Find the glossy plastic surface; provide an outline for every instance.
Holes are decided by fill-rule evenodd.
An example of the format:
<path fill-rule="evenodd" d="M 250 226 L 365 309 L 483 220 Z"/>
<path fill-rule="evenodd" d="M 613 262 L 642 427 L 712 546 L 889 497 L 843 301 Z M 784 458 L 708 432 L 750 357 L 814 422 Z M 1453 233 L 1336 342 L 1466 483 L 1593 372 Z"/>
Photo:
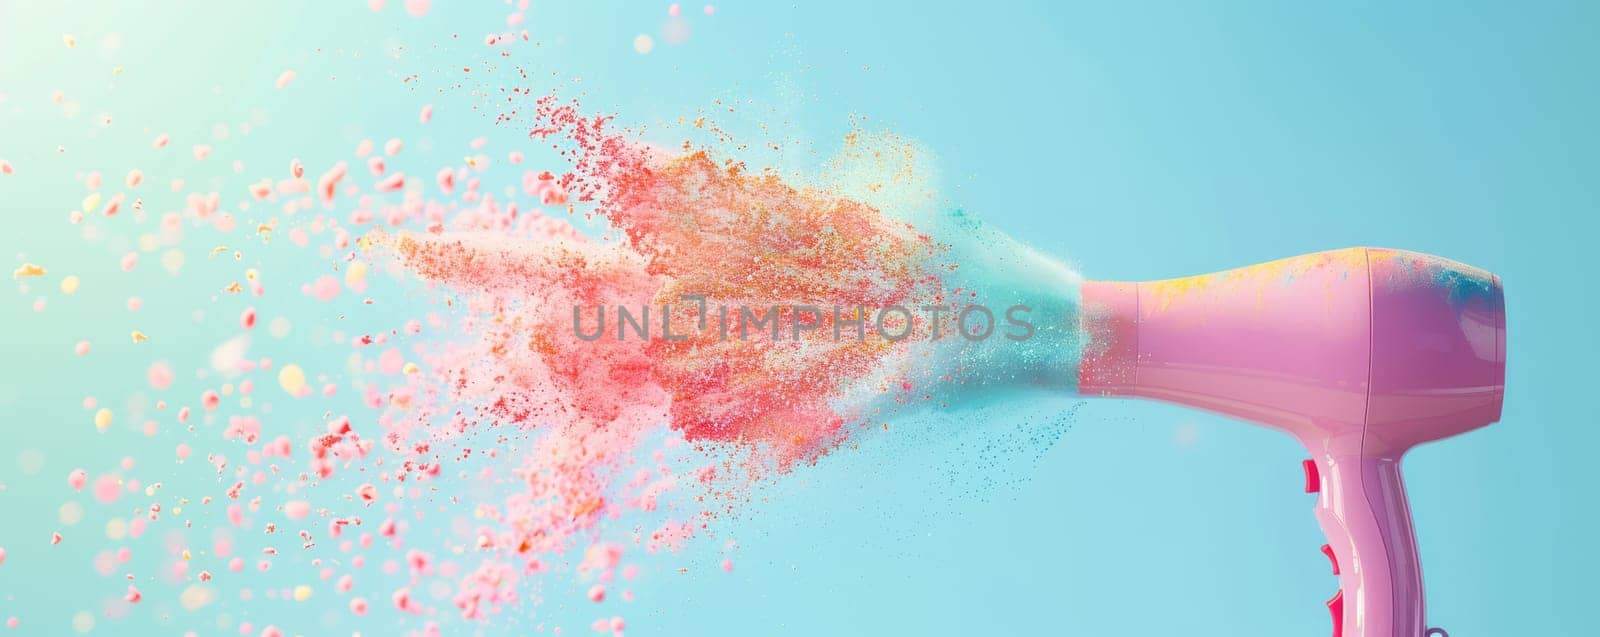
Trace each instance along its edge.
<path fill-rule="evenodd" d="M 1082 325 L 1090 337 L 1079 373 L 1080 391 L 1086 395 L 1144 397 L 1206 409 L 1283 430 L 1299 439 L 1316 461 L 1317 513 L 1339 574 L 1334 637 L 1424 637 L 1425 629 L 1421 571 L 1400 469 L 1401 456 L 1412 446 L 1474 429 L 1498 420 L 1503 398 L 1505 347 L 1504 303 L 1499 279 L 1484 271 L 1429 255 L 1375 248 L 1352 248 L 1308 255 L 1207 275 L 1141 283 L 1084 282 Z"/>

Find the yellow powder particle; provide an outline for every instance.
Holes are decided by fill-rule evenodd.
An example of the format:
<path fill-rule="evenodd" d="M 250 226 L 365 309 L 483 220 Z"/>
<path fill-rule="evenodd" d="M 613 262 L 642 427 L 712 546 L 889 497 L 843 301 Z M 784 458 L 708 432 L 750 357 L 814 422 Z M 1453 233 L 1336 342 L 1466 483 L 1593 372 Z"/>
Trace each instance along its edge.
<path fill-rule="evenodd" d="M 87 611 L 81 611 L 73 615 L 71 620 L 71 624 L 74 630 L 79 633 L 86 634 L 93 630 L 95 623 L 95 615 Z"/>
<path fill-rule="evenodd" d="M 84 513 L 83 507 L 79 504 L 75 502 L 67 502 L 59 507 L 58 512 L 58 519 L 64 526 L 72 526 L 81 521 Z"/>
<path fill-rule="evenodd" d="M 75 275 L 68 275 L 61 280 L 60 284 L 60 288 L 63 293 L 69 295 L 73 294 L 78 290 L 80 283 L 79 278 Z"/>
<path fill-rule="evenodd" d="M 164 252 L 161 258 L 161 264 L 165 270 L 174 275 L 178 274 L 185 262 L 185 258 L 183 252 L 175 248 Z"/>
<path fill-rule="evenodd" d="M 180 606 L 189 611 L 195 611 L 209 604 L 216 599 L 216 594 L 208 587 L 197 585 L 190 586 L 180 593 L 179 598 Z"/>
<path fill-rule="evenodd" d="M 94 423 L 97 429 L 103 431 L 111 425 L 113 420 L 113 412 L 108 408 L 100 408 L 95 414 L 94 419 Z"/>
<path fill-rule="evenodd" d="M 302 368 L 294 364 L 289 364 L 281 368 L 278 375 L 279 382 L 284 391 L 293 396 L 301 396 L 305 389 L 306 377 Z"/>
<path fill-rule="evenodd" d="M 345 280 L 346 284 L 352 287 L 356 287 L 365 281 L 368 271 L 368 266 L 365 262 L 357 261 L 350 264 L 345 273 Z"/>
<path fill-rule="evenodd" d="M 107 521 L 105 528 L 105 533 L 107 538 L 113 541 L 119 541 L 126 537 L 128 529 L 128 523 L 124 520 L 117 517 Z"/>

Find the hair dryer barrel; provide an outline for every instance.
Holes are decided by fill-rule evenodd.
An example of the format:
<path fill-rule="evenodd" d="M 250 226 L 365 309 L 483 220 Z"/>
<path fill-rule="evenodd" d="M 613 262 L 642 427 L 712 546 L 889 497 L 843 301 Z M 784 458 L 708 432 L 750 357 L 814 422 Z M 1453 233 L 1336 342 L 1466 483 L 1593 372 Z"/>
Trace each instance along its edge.
<path fill-rule="evenodd" d="M 1317 515 L 1329 540 L 1329 553 L 1341 578 L 1341 591 L 1330 603 L 1337 637 L 1422 637 L 1424 630 L 1420 571 L 1398 462 L 1409 447 L 1484 426 L 1499 419 L 1503 395 L 1505 348 L 1504 302 L 1499 278 L 1481 270 L 1429 255 L 1377 248 L 1352 248 L 1301 256 L 1213 274 L 1143 283 L 1083 282 L 1082 327 L 1089 338 L 1078 375 L 1081 393 L 1156 399 L 1214 411 L 1286 431 L 1300 440 L 1316 461 L 1308 470 L 1308 489 L 1321 491 Z"/>

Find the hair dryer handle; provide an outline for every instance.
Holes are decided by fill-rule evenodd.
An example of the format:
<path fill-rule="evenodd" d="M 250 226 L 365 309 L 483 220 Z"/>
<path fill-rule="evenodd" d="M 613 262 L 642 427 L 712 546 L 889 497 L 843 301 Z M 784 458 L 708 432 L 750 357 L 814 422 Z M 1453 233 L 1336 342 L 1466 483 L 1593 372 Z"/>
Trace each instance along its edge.
<path fill-rule="evenodd" d="M 1308 488 L 1321 491 L 1315 514 L 1329 542 L 1323 552 L 1328 553 L 1341 588 L 1329 602 L 1335 637 L 1425 637 L 1423 584 L 1412 522 L 1401 474 L 1399 458 L 1367 457 L 1359 455 L 1324 455 L 1315 459 L 1316 474 L 1308 476 Z"/>

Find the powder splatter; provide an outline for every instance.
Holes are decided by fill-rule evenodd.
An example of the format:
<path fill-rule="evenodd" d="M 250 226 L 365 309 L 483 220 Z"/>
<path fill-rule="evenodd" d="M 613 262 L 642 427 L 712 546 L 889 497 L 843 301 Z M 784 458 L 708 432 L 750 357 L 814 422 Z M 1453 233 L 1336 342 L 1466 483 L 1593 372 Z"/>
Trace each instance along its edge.
<path fill-rule="evenodd" d="M 159 438 L 159 458 L 91 463 L 70 472 L 63 495 L 100 503 L 105 547 L 94 572 L 129 580 L 96 585 L 119 614 L 132 604 L 213 612 L 229 599 L 291 601 L 342 595 L 352 618 L 414 616 L 422 634 L 451 632 L 434 622 L 485 620 L 546 595 L 545 581 L 577 579 L 572 595 L 590 609 L 632 600 L 639 554 L 673 554 L 718 531 L 718 522 L 765 480 L 813 463 L 909 412 L 961 405 L 970 392 L 1031 384 L 1070 389 L 1077 351 L 1075 274 L 957 212 L 931 213 L 929 199 L 915 195 L 918 169 L 872 163 L 913 153 L 894 137 L 851 133 L 838 161 L 809 178 L 740 162 L 740 145 L 701 118 L 693 127 L 728 143 L 657 146 L 572 102 L 519 92 L 503 135 L 460 142 L 464 160 L 429 165 L 416 158 L 442 138 L 379 136 L 332 156 L 279 157 L 221 179 L 204 170 L 235 161 L 233 144 L 191 144 L 191 175 L 160 175 L 172 188 L 139 196 L 77 191 L 63 206 L 97 232 L 124 232 L 109 260 L 130 287 L 161 277 L 194 276 L 205 289 L 185 300 L 143 289 L 100 320 L 139 343 L 100 341 L 87 363 L 126 355 L 132 398 L 86 401 L 80 413 L 102 435 Z M 288 615 L 234 624 L 244 634 L 298 634 Z M 186 357 L 189 334 L 166 313 L 177 313 L 217 332 Z M 615 633 L 646 620 L 604 613 L 592 626 Z M 1021 329 L 1007 310 L 1028 302 L 1027 343 L 1005 338 Z M 323 361 L 277 344 L 291 338 L 312 342 Z M 26 262 L 14 271 L 19 287 L 47 272 Z M 129 189 L 145 182 L 144 172 L 115 166 Z M 175 488 L 176 475 L 201 476 L 207 489 Z M 280 272 L 264 254 L 315 267 Z M 432 121 L 433 106 L 408 105 L 422 125 Z M 708 572 L 729 573 L 733 560 L 719 554 Z M 986 319 L 962 310 L 978 302 L 995 308 Z M 146 152 L 154 156 L 175 139 L 162 133 Z M 408 14 L 427 16 L 428 2 L 404 2 Z M 65 277 L 61 293 L 77 292 L 78 278 Z"/>

